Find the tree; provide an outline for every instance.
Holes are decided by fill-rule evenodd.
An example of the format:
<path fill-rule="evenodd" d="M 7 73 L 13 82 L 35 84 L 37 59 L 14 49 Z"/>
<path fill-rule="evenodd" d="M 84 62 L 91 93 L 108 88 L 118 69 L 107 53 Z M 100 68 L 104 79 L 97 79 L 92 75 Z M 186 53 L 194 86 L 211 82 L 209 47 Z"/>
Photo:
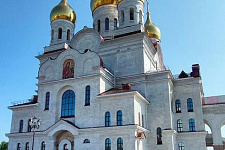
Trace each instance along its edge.
<path fill-rule="evenodd" d="M 4 142 L 1 142 L 0 146 L 0 150 L 8 150 L 8 142 L 2 141 Z"/>

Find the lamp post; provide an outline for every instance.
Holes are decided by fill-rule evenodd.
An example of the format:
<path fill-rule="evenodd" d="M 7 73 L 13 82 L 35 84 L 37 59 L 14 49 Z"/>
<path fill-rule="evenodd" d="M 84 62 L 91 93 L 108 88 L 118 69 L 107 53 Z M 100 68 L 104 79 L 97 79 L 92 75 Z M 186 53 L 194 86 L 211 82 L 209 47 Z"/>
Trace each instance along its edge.
<path fill-rule="evenodd" d="M 36 118 L 35 115 L 34 117 L 30 119 L 29 124 L 32 131 L 33 129 L 33 137 L 32 146 L 32 150 L 33 150 L 34 146 L 34 138 L 36 129 L 38 129 L 41 123 L 41 120 Z"/>

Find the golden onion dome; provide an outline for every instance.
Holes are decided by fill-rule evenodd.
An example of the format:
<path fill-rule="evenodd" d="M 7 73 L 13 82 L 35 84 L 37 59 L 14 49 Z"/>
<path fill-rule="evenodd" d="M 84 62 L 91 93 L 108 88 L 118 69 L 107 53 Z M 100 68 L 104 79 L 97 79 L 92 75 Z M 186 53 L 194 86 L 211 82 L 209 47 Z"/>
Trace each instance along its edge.
<path fill-rule="evenodd" d="M 118 0 L 118 4 L 119 3 L 124 0 Z M 144 0 L 139 0 L 142 1 L 144 4 Z"/>
<path fill-rule="evenodd" d="M 155 38 L 160 40 L 161 38 L 161 34 L 160 29 L 151 22 L 150 15 L 148 11 L 147 14 L 147 18 L 146 22 L 144 26 L 145 26 L 145 30 L 150 38 Z"/>
<path fill-rule="evenodd" d="M 116 5 L 116 1 L 118 0 L 91 0 L 90 5 L 92 13 L 96 8 L 97 8 L 103 5 L 112 4 Z"/>
<path fill-rule="evenodd" d="M 72 7 L 68 4 L 67 0 L 61 0 L 61 1 L 58 5 L 53 8 L 51 12 L 50 17 L 51 22 L 58 19 L 63 19 L 71 21 L 73 23 L 75 23 L 76 19 L 76 15 Z"/>

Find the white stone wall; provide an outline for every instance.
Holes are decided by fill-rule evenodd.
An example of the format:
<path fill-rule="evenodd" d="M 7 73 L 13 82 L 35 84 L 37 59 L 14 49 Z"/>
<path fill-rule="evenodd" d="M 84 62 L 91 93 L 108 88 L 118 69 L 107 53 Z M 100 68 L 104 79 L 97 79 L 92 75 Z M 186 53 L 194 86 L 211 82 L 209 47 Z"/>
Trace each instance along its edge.
<path fill-rule="evenodd" d="M 202 102 L 201 93 L 202 93 L 201 89 L 201 85 L 200 81 L 202 81 L 198 78 L 191 78 L 187 79 L 179 79 L 175 81 L 174 82 L 175 87 L 174 88 L 174 94 L 173 109 L 175 116 L 174 125 L 176 130 L 176 122 L 178 119 L 182 119 L 183 123 L 183 130 L 185 131 L 189 131 L 189 119 L 192 118 L 195 120 L 196 130 L 197 131 L 204 131 L 203 111 L 202 110 Z M 193 102 L 193 112 L 188 112 L 187 107 L 187 100 L 188 98 L 192 98 Z M 176 113 L 175 105 L 175 101 L 178 99 L 182 100 L 181 101 L 181 113 Z"/>

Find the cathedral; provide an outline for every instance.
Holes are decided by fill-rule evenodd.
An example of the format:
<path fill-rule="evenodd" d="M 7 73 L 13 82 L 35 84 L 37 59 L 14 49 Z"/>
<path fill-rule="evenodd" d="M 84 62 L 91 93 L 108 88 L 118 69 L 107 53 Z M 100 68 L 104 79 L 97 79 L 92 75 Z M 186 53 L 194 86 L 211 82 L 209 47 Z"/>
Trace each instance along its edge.
<path fill-rule="evenodd" d="M 210 146 L 217 150 L 224 150 L 224 140 L 221 136 L 220 126 L 225 124 L 225 96 L 204 97 L 200 68 L 198 64 L 191 65 L 192 72 L 188 73 L 182 71 L 178 76 L 172 75 L 171 71 L 164 66 L 161 46 L 161 33 L 159 28 L 152 22 L 149 10 L 144 11 L 144 5 L 149 3 L 144 0 L 91 0 L 90 4 L 93 20 L 93 28 L 86 27 L 74 34 L 76 23 L 76 13 L 66 0 L 62 0 L 59 4 L 53 8 L 50 14 L 51 30 L 51 37 L 50 44 L 44 48 L 44 52 L 36 57 L 40 62 L 38 73 L 37 94 L 27 102 L 17 103 L 8 107 L 13 112 L 10 133 L 5 134 L 9 139 L 9 150 L 126 150 L 205 150 Z M 205 123 L 211 128 L 213 133 L 209 135 L 205 130 Z M 147 19 L 143 20 L 145 15 Z"/>

